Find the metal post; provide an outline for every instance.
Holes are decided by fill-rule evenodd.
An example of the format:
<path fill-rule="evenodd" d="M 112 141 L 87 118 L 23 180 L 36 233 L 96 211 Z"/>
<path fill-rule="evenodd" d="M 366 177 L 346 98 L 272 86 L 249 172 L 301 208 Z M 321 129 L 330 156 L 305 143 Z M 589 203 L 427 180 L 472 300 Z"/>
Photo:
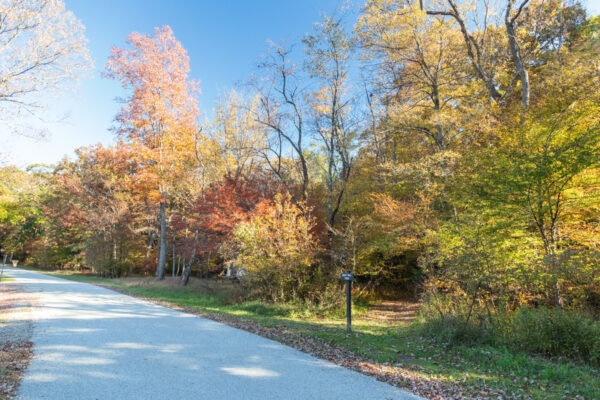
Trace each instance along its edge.
<path fill-rule="evenodd" d="M 3 277 L 3 273 L 6 262 L 7 256 L 7 254 L 4 254 L 2 265 L 2 270 L 0 272 L 0 281 L 1 281 Z M 0 248 L 0 252 L 2 252 L 5 250 Z"/>
<path fill-rule="evenodd" d="M 352 306 L 351 299 L 351 287 L 352 281 L 350 280 L 346 280 L 346 291 L 347 305 L 346 309 L 347 317 L 347 332 L 351 332 L 351 310 Z"/>
<path fill-rule="evenodd" d="M 346 280 L 346 300 L 347 328 L 347 332 L 351 332 L 351 287 L 354 276 L 349 270 L 341 274 L 341 279 Z"/>

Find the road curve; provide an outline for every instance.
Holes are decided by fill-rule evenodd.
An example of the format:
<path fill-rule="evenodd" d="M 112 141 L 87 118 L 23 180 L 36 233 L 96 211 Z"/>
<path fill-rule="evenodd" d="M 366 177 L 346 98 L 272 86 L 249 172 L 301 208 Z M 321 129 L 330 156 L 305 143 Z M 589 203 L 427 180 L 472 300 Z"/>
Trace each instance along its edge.
<path fill-rule="evenodd" d="M 36 292 L 40 302 L 34 308 L 35 327 L 33 337 L 34 355 L 18 393 L 17 399 L 75 399 L 79 400 L 156 399 L 261 399 L 344 399 L 419 399 L 414 395 L 356 372 L 316 358 L 274 341 L 203 318 L 173 310 L 96 286 L 62 279 L 19 269 L 8 268 L 4 271 L 26 290 Z"/>

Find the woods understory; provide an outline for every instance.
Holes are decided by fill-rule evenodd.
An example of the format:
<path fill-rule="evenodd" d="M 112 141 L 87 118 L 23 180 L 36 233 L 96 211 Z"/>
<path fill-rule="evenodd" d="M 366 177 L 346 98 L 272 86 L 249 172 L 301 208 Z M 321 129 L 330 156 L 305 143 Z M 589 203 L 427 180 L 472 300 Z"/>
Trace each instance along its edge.
<path fill-rule="evenodd" d="M 112 127 L 118 143 L 85 147 L 56 165 L 33 165 L 24 170 L 9 166 L 0 168 L 0 240 L 4 261 L 61 271 L 64 276 L 103 284 L 198 312 L 206 312 L 311 351 L 433 398 L 600 398 L 600 17 L 589 17 L 579 1 L 539 0 L 486 2 L 370 0 L 356 8 L 325 17 L 296 46 L 274 45 L 248 80 L 222 96 L 209 117 L 199 115 L 199 84 L 188 77 L 190 59 L 168 25 L 149 34 L 131 33 L 123 47 L 113 47 L 104 75 L 122 84 L 126 97 Z M 403 300 L 418 305 L 413 322 L 367 318 L 369 306 L 385 300 Z M 356 334 L 348 335 L 342 330 L 344 296 L 340 272 L 353 272 L 357 313 Z"/>

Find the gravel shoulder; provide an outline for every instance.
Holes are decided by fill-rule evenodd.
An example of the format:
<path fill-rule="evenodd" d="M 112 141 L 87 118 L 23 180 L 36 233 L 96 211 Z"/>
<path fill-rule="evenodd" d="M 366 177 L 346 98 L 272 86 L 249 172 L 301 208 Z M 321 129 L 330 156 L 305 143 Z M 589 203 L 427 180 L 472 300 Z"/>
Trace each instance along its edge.
<path fill-rule="evenodd" d="M 31 308 L 35 303 L 35 295 L 29 292 L 24 291 L 21 285 L 13 281 L 9 282 L 4 281 L 0 282 L 0 399 L 11 399 L 15 396 L 26 369 L 33 355 L 31 338 L 33 331 Z"/>
<path fill-rule="evenodd" d="M 235 399 L 418 399 L 415 395 L 372 378 L 316 358 L 271 340 L 203 318 L 167 308 L 96 286 L 66 280 L 19 269 L 11 269 L 9 273 L 22 287 L 38 296 L 39 300 L 33 311 L 36 322 L 31 341 L 35 344 L 35 352 L 18 394 L 18 399 L 47 399 L 66 398 L 89 399 L 140 399 L 188 398 Z"/>

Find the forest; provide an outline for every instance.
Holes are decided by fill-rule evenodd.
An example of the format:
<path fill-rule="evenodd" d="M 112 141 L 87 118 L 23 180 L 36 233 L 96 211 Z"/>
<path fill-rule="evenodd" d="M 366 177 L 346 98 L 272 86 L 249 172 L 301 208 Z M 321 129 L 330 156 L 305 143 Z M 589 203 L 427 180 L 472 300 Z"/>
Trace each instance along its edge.
<path fill-rule="evenodd" d="M 514 341 L 516 347 L 550 356 L 563 356 L 600 366 L 600 18 L 587 16 L 584 4 L 569 0 L 506 0 L 501 2 L 448 0 L 371 0 L 324 16 L 298 43 L 272 43 L 251 77 L 221 94 L 210 115 L 200 114 L 201 85 L 189 77 L 191 59 L 168 25 L 147 33 L 133 33 L 113 48 L 104 68 L 105 79 L 119 82 L 126 94 L 112 126 L 115 144 L 85 146 L 55 165 L 32 165 L 25 169 L 7 165 L 0 167 L 0 244 L 5 257 L 38 268 L 83 271 L 106 278 L 130 277 L 177 278 L 185 286 L 191 278 L 214 278 L 226 274 L 228 264 L 242 271 L 238 278 L 247 298 L 270 303 L 310 304 L 322 308 L 341 306 L 344 300 L 340 274 L 349 269 L 356 277 L 354 293 L 364 299 L 419 299 L 423 324 L 449 340 L 468 341 L 488 337 Z"/>

